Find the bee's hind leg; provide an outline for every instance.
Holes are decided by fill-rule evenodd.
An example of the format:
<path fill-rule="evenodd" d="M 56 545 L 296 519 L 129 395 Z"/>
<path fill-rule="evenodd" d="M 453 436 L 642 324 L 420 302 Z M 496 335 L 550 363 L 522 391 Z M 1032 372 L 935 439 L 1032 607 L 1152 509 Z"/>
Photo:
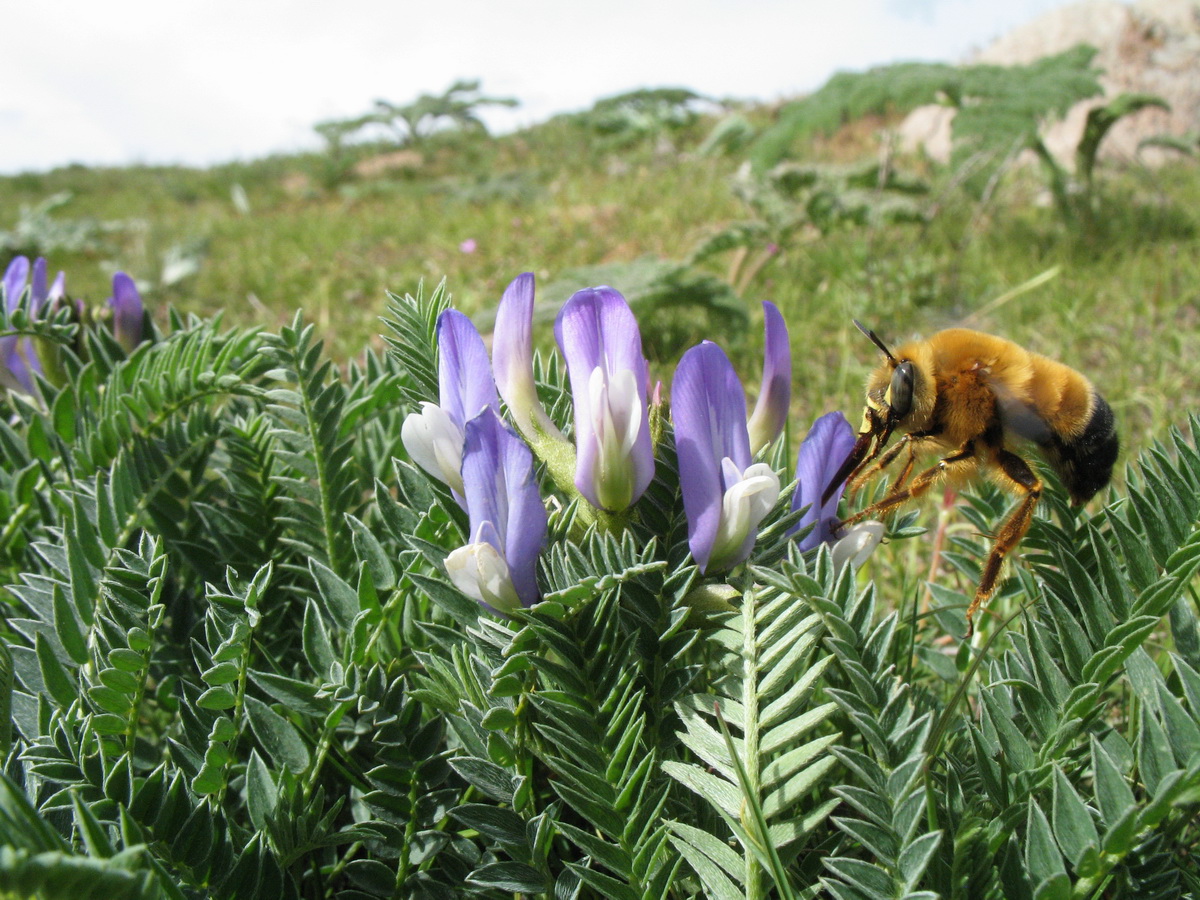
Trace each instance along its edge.
<path fill-rule="evenodd" d="M 1003 448 L 993 450 L 993 460 L 1014 491 L 1023 495 L 1017 507 L 998 532 L 991 552 L 983 568 L 980 582 L 974 598 L 967 611 L 967 638 L 973 634 L 973 616 L 995 591 L 1004 560 L 1023 537 L 1029 528 L 1037 502 L 1041 495 L 1042 483 L 1029 466 L 1021 457 Z"/>

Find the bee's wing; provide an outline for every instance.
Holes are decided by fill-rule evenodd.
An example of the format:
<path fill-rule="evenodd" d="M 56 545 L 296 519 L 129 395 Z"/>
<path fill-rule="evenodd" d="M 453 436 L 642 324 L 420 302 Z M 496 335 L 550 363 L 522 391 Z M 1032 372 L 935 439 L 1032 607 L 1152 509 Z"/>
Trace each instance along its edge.
<path fill-rule="evenodd" d="M 996 399 L 998 413 L 1006 435 L 1010 435 L 1027 440 L 1039 445 L 1044 445 L 1051 439 L 1052 433 L 1048 424 L 1031 403 L 1018 395 L 1005 385 L 993 380 L 989 385 Z"/>

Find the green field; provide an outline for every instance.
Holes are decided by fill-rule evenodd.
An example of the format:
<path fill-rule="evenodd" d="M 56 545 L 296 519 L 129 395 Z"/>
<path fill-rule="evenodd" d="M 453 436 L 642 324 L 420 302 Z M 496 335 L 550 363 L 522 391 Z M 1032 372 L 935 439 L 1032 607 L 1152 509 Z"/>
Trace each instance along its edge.
<path fill-rule="evenodd" d="M 157 166 L 94 170 L 77 167 L 0 179 L 0 208 L 11 222 L 19 208 L 65 190 L 73 198 L 53 216 L 118 224 L 88 253 L 51 252 L 51 267 L 67 270 L 71 294 L 100 302 L 116 267 L 152 284 L 160 278 L 164 255 L 175 245 L 202 250 L 199 273 L 167 288 L 147 291 L 147 303 L 161 315 L 168 304 L 199 314 L 222 310 L 230 323 L 257 323 L 273 331 L 301 308 L 339 359 L 350 358 L 378 339 L 387 290 L 403 294 L 445 279 L 459 309 L 487 315 L 512 277 L 528 270 L 557 292 L 540 296 L 554 307 L 585 282 L 572 280 L 571 269 L 652 257 L 681 261 L 704 238 L 747 215 L 730 186 L 740 160 L 697 155 L 712 120 L 619 146 L 567 118 L 506 137 L 446 139 L 413 168 L 323 187 L 328 161 L 320 155 L 285 156 L 200 170 Z M 1011 171 L 984 202 L 958 187 L 956 170 L 902 157 L 895 165 L 926 177 L 931 189 L 920 201 L 928 223 L 843 228 L 823 237 L 799 236 L 741 295 L 755 322 L 760 299 L 775 301 L 795 333 L 795 411 L 798 422 L 835 408 L 855 417 L 863 374 L 874 361 L 873 350 L 850 326 L 857 317 L 894 341 L 961 324 L 1002 335 L 1084 371 L 1111 401 L 1130 448 L 1136 448 L 1190 407 L 1199 378 L 1200 168 L 1190 159 L 1154 171 L 1135 165 L 1101 164 L 1101 215 L 1092 234 L 1066 228 L 1045 203 L 1043 181 L 1035 166 Z M 810 142 L 804 154 L 816 162 L 845 163 L 878 156 L 888 120 L 872 117 Z M 758 326 L 720 332 L 751 381 L 761 336 Z M 660 346 L 660 375 L 688 344 Z M 1011 292 L 1045 272 L 1053 275 L 1027 292 Z M 231 195 L 239 185 L 249 203 L 240 212 Z M 725 259 L 706 265 L 715 276 L 725 275 Z M 362 158 L 394 148 L 358 148 Z M 459 250 L 466 240 L 476 241 L 475 253 Z"/>

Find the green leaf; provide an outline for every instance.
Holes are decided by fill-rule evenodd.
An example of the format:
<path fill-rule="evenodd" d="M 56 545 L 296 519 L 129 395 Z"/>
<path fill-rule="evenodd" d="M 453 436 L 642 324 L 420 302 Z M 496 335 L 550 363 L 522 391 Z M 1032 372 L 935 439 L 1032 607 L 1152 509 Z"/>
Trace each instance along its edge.
<path fill-rule="evenodd" d="M 72 660 L 79 666 L 89 662 L 89 657 L 86 640 L 74 607 L 69 603 L 60 585 L 56 582 L 53 587 L 53 606 L 55 631 L 63 647 Z"/>
<path fill-rule="evenodd" d="M 546 880 L 536 869 L 523 863 L 508 861 L 487 864 L 476 869 L 467 876 L 467 882 L 482 887 L 513 893 L 541 894 L 549 889 Z"/>
<path fill-rule="evenodd" d="M 940 831 L 926 833 L 909 843 L 902 851 L 897 861 L 896 869 L 905 886 L 905 891 L 912 891 L 920 880 L 940 843 L 942 835 Z"/>
<path fill-rule="evenodd" d="M 321 719 L 327 714 L 329 707 L 328 701 L 317 697 L 318 688 L 310 683 L 272 673 L 251 670 L 250 677 L 253 682 L 275 700 L 291 711 L 313 718 Z"/>
<path fill-rule="evenodd" d="M 662 770 L 705 799 L 717 809 L 735 817 L 739 816 L 742 800 L 742 795 L 736 786 L 695 766 L 673 761 L 665 761 Z"/>
<path fill-rule="evenodd" d="M 74 681 L 54 653 L 47 638 L 40 631 L 35 638 L 35 648 L 43 683 L 50 694 L 62 709 L 67 709 L 78 697 L 78 690 Z"/>
<path fill-rule="evenodd" d="M 1132 790 L 1112 759 L 1094 736 L 1091 742 L 1094 791 L 1106 830 L 1102 840 L 1102 851 L 1123 856 L 1131 848 L 1136 826 L 1137 806 Z"/>
<path fill-rule="evenodd" d="M 459 755 L 448 760 L 451 767 L 469 783 L 490 797 L 504 803 L 511 804 L 513 800 L 514 777 L 505 769 L 486 759 Z"/>
<path fill-rule="evenodd" d="M 347 513 L 345 518 L 352 532 L 352 545 L 357 558 L 368 566 L 374 584 L 377 590 L 386 592 L 394 589 L 396 585 L 396 574 L 390 556 L 379 541 L 363 522 Z"/>
<path fill-rule="evenodd" d="M 246 770 L 246 791 L 247 809 L 252 823 L 260 830 L 264 828 L 268 819 L 273 815 L 278 804 L 278 789 L 266 765 L 256 750 L 252 750 Z"/>
<path fill-rule="evenodd" d="M 303 773 L 310 764 L 310 753 L 304 741 L 294 725 L 257 698 L 245 696 L 245 709 L 255 736 L 277 766 L 285 767 L 295 774 Z"/>
<path fill-rule="evenodd" d="M 108 652 L 108 660 L 113 667 L 126 672 L 138 673 L 144 670 L 147 664 L 147 658 L 145 654 L 128 648 L 118 647 Z"/>
<path fill-rule="evenodd" d="M 313 671 L 324 677 L 337 659 L 322 615 L 316 603 L 310 598 L 306 604 L 302 629 L 302 645 L 306 659 Z"/>
<path fill-rule="evenodd" d="M 1059 766 L 1055 765 L 1051 813 L 1054 833 L 1059 847 L 1077 871 L 1082 861 L 1089 855 L 1098 851 L 1100 837 L 1084 802 L 1074 789 Z"/>
<path fill-rule="evenodd" d="M 96 674 L 102 684 L 118 692 L 128 694 L 136 694 L 140 689 L 139 681 L 130 673 L 114 668 L 103 668 Z"/>
<path fill-rule="evenodd" d="M 77 793 L 71 792 L 71 799 L 74 809 L 76 824 L 88 853 L 92 856 L 106 858 L 114 857 L 115 851 L 104 829 L 87 804 L 83 803 Z"/>
<path fill-rule="evenodd" d="M 1003 709 L 993 690 L 980 691 L 980 697 L 988 714 L 988 719 L 995 730 L 1000 745 L 1000 749 L 1004 754 L 1010 768 L 1015 771 L 1023 771 L 1031 768 L 1037 763 L 1029 743 L 1016 727 L 1007 711 Z"/>
<path fill-rule="evenodd" d="M 468 827 L 474 829 L 488 839 L 516 846 L 523 846 L 528 842 L 524 822 L 513 810 L 482 804 L 464 804 L 450 810 L 450 815 Z"/>
<path fill-rule="evenodd" d="M 821 860 L 824 866 L 844 881 L 864 892 L 870 898 L 884 898 L 893 896 L 892 880 L 886 871 L 879 867 L 870 863 L 847 857 L 828 857 Z"/>
<path fill-rule="evenodd" d="M 217 686 L 204 691 L 196 701 L 201 708 L 220 711 L 234 708 L 237 704 L 237 696 L 225 686 Z"/>
<path fill-rule="evenodd" d="M 13 719 L 12 717 L 14 678 L 14 667 L 11 652 L 6 642 L 0 641 L 0 758 L 6 758 L 11 748 Z M 38 639 L 42 638 L 39 632 Z"/>
<path fill-rule="evenodd" d="M 728 846 L 706 832 L 675 822 L 670 825 L 673 832 L 670 837 L 671 842 L 693 869 L 703 884 L 708 896 L 716 900 L 745 900 L 745 893 L 735 885 L 724 865 L 717 865 L 716 858 L 734 865 L 734 872 L 740 860 Z"/>
<path fill-rule="evenodd" d="M 1062 857 L 1054 841 L 1049 824 L 1043 811 L 1031 798 L 1029 802 L 1026 829 L 1025 863 L 1034 886 L 1034 900 L 1068 900 L 1071 886 L 1064 867 Z"/>
<path fill-rule="evenodd" d="M 1148 704 L 1144 704 L 1139 708 L 1137 747 L 1138 770 L 1145 785 L 1152 794 L 1156 792 L 1160 782 L 1176 768 L 1166 732 L 1156 716 L 1152 713 Z"/>
<path fill-rule="evenodd" d="M 346 582 L 339 577 L 332 569 L 315 559 L 309 559 L 309 569 L 317 584 L 320 596 L 324 602 L 325 610 L 334 622 L 348 632 L 353 626 L 354 620 L 360 611 L 358 593 Z"/>
<path fill-rule="evenodd" d="M 632 861 L 626 851 L 618 845 L 605 840 L 566 822 L 556 822 L 556 827 L 562 834 L 579 847 L 595 861 L 604 866 L 616 875 L 626 880 L 632 877 Z"/>
<path fill-rule="evenodd" d="M 408 577 L 419 590 L 462 625 L 472 625 L 479 617 L 481 608 L 477 602 L 467 597 L 445 581 L 414 572 L 409 572 Z"/>

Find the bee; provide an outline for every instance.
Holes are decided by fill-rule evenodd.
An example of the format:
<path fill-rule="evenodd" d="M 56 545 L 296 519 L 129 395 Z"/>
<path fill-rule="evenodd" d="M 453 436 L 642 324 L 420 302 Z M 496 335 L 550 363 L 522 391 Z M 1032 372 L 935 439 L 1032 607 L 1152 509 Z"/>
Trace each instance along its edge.
<path fill-rule="evenodd" d="M 863 419 L 853 450 L 824 492 L 826 501 L 844 481 L 852 491 L 906 453 L 900 476 L 884 498 L 844 520 L 843 525 L 889 512 L 942 482 L 959 483 L 984 472 L 1018 497 L 1017 506 L 998 531 L 967 614 L 968 636 L 972 633 L 974 613 L 994 594 L 1004 560 L 1027 532 L 1044 485 L 1029 464 L 1013 448 L 1034 445 L 1065 484 L 1073 505 L 1082 506 L 1109 483 L 1120 445 L 1111 408 L 1085 376 L 1063 364 L 995 336 L 963 328 L 943 330 L 928 338 L 903 344 L 893 354 L 875 333 L 855 320 L 854 324 L 882 351 L 885 359 L 868 378 Z M 937 451 L 942 459 L 910 479 L 918 453 Z M 903 434 L 898 443 L 883 452 L 894 432 Z"/>

